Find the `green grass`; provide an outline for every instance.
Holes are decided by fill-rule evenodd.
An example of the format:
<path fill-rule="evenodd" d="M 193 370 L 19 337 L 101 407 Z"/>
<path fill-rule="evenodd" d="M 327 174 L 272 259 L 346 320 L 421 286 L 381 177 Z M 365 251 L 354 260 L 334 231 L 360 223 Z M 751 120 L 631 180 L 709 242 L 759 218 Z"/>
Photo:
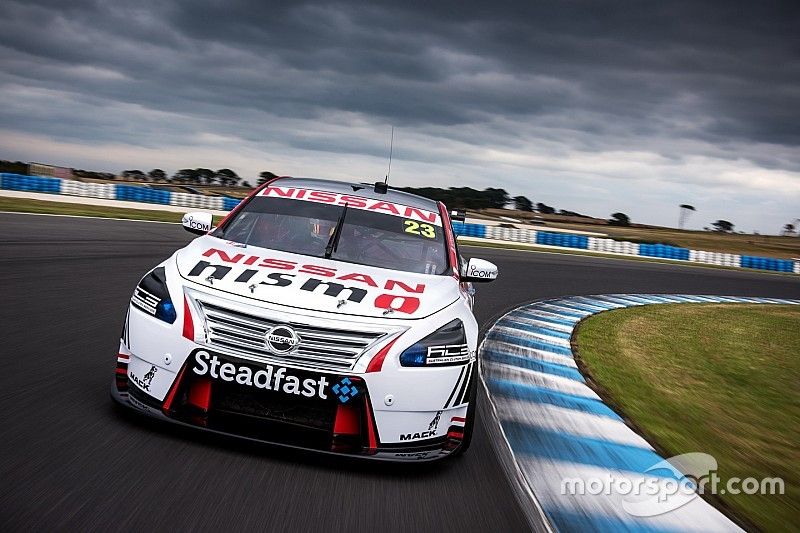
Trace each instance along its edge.
<path fill-rule="evenodd" d="M 766 531 L 796 530 L 800 513 L 800 306 L 732 304 L 680 304 L 638 307 L 600 313 L 581 323 L 576 336 L 579 358 L 603 397 L 636 426 L 647 440 L 668 456 L 692 452 L 705 452 L 715 457 L 719 464 L 718 474 L 723 481 L 731 477 L 782 477 L 787 491 L 784 495 L 720 495 L 723 505 L 736 515 Z"/>
<path fill-rule="evenodd" d="M 106 206 L 89 205 L 5 197 L 0 197 L 0 211 L 81 216 L 89 216 L 105 218 L 113 218 L 167 222 L 180 223 L 183 214 L 179 212 L 152 210 L 121 208 Z M 216 224 L 222 217 L 214 217 Z M 191 207 L 186 210 L 191 211 Z"/>

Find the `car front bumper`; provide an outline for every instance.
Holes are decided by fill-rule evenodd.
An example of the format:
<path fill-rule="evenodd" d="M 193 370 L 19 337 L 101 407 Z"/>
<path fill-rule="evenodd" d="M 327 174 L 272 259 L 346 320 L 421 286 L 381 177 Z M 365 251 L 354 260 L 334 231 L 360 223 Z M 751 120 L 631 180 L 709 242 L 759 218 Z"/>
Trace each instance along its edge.
<path fill-rule="evenodd" d="M 161 401 L 142 389 L 142 378 L 130 372 L 127 364 L 118 358 L 116 375 L 111 388 L 111 396 L 116 402 L 138 413 L 171 423 L 232 437 L 304 450 L 384 461 L 432 461 L 442 459 L 459 449 L 463 436 L 465 408 L 434 412 L 437 426 L 446 431 L 435 431 L 432 437 L 419 439 L 416 434 L 411 442 L 380 442 L 376 417 L 386 413 L 374 412 L 366 382 L 359 375 L 335 376 L 342 379 L 348 378 L 359 393 L 345 404 L 334 398 L 317 401 L 302 397 L 288 399 L 281 396 L 264 394 L 231 384 L 199 378 L 187 369 L 191 359 L 187 360 L 166 397 Z"/>

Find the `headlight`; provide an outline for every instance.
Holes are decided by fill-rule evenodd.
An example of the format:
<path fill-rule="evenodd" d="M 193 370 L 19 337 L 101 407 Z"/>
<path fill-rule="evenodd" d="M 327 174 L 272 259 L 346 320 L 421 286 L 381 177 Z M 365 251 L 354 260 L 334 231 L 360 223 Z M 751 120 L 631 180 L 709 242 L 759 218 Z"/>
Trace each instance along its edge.
<path fill-rule="evenodd" d="M 140 281 L 135 290 L 131 300 L 133 306 L 161 320 L 171 324 L 175 322 L 177 315 L 166 285 L 165 268 L 159 267 L 150 272 Z"/>
<path fill-rule="evenodd" d="M 400 362 L 402 366 L 408 367 L 457 365 L 467 363 L 470 357 L 463 324 L 460 320 L 456 319 L 445 325 L 437 331 L 406 349 L 400 356 Z"/>

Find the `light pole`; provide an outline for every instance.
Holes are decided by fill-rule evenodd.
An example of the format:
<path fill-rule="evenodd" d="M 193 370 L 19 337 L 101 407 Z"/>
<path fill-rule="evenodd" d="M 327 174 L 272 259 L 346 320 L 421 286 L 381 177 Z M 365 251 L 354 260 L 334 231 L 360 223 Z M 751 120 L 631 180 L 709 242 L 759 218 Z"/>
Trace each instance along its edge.
<path fill-rule="evenodd" d="M 684 225 L 687 220 L 690 213 L 696 211 L 695 207 L 691 205 L 687 204 L 681 204 L 680 206 L 679 225 L 679 229 L 683 229 Z"/>

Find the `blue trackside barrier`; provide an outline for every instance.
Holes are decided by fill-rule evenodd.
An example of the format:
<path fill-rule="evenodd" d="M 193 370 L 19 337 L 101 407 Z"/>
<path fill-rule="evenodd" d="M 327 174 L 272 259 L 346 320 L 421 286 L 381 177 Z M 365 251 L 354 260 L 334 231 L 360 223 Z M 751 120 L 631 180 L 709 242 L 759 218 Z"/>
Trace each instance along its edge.
<path fill-rule="evenodd" d="M 615 253 L 676 260 L 696 263 L 800 274 L 800 260 L 782 259 L 702 251 L 661 244 L 641 244 L 560 232 L 512 228 L 460 222 L 452 222 L 454 233 L 460 237 L 486 238 L 525 243 L 535 243 L 541 245 Z M 126 184 L 103 185 L 43 176 L 32 176 L 9 173 L 0 173 L 0 189 L 63 194 L 78 196 L 108 198 L 113 189 L 113 198 L 127 201 L 180 206 L 194 208 L 230 211 L 240 204 L 241 199 L 219 196 L 205 196 L 200 194 L 178 193 L 173 195 L 171 191 Z"/>
<path fill-rule="evenodd" d="M 690 254 L 690 250 L 685 248 L 661 244 L 640 244 L 639 249 L 639 255 L 642 256 L 671 259 L 688 261 Z"/>
<path fill-rule="evenodd" d="M 794 272 L 794 261 L 785 259 L 780 259 L 752 256 L 741 256 L 740 265 L 743 268 L 748 268 L 782 272 Z"/>
<path fill-rule="evenodd" d="M 486 232 L 486 226 L 479 224 L 473 224 L 458 222 L 452 222 L 454 233 L 458 236 L 485 238 Z"/>
<path fill-rule="evenodd" d="M 239 199 L 227 197 L 223 197 L 223 210 L 230 211 L 234 209 L 242 201 Z"/>
<path fill-rule="evenodd" d="M 0 176 L 3 179 L 0 182 L 0 188 L 11 190 L 41 192 L 60 194 L 61 190 L 61 179 L 41 176 L 32 176 L 7 173 L 2 173 Z"/>
<path fill-rule="evenodd" d="M 551 246 L 558 246 L 581 249 L 588 249 L 588 237 L 581 235 L 577 235 L 565 233 L 561 233 L 537 231 L 536 236 L 536 243 Z"/>
<path fill-rule="evenodd" d="M 159 190 L 129 185 L 124 185 L 118 184 L 115 186 L 116 198 L 118 200 L 153 203 L 169 205 L 171 194 L 169 191 Z"/>

